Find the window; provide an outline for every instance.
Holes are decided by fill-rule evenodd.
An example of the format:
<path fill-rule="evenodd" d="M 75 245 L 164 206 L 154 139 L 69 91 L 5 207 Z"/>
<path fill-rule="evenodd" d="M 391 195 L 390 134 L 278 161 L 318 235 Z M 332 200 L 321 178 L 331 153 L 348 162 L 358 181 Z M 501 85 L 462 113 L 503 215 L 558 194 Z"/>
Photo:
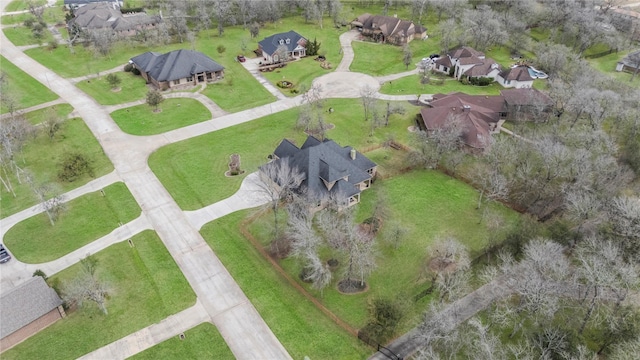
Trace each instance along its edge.
<path fill-rule="evenodd" d="M 280 46 L 281 45 L 285 43 L 284 42 L 281 38 L 279 41 Z"/>
<path fill-rule="evenodd" d="M 290 44 L 290 40 L 288 37 L 286 40 L 286 44 Z"/>
<path fill-rule="evenodd" d="M 188 76 L 190 77 L 187 77 L 187 82 L 192 82 L 193 81 L 193 77 L 192 76 Z"/>
<path fill-rule="evenodd" d="M 180 83 L 180 79 L 176 79 L 178 80 L 174 80 L 173 83 L 175 85 L 179 85 Z"/>

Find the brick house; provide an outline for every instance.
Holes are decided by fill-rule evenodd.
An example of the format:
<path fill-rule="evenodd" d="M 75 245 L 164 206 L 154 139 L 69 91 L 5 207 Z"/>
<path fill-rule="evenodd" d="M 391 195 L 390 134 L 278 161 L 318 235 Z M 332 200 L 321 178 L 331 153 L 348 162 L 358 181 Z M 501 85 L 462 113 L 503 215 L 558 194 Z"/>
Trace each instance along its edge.
<path fill-rule="evenodd" d="M 368 37 L 378 42 L 390 43 L 397 45 L 403 45 L 408 43 L 415 39 L 425 39 L 427 36 L 427 29 L 410 21 L 399 19 L 394 16 L 390 16 L 374 15 L 366 13 L 351 21 L 351 27 L 359 30 L 363 36 Z"/>
<path fill-rule="evenodd" d="M 43 278 L 39 276 L 35 276 L 21 285 L 3 293 L 0 299 L 0 353 L 21 342 L 62 318 L 66 316 L 65 312 L 62 306 L 62 301 L 55 291 L 47 285 Z"/>

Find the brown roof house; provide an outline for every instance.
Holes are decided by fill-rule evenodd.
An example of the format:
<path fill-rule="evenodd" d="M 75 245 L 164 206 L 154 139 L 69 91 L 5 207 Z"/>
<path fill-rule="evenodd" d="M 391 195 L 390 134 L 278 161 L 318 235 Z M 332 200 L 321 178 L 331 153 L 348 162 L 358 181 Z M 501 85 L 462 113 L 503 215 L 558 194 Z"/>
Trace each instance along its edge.
<path fill-rule="evenodd" d="M 417 124 L 422 130 L 433 131 L 445 125 L 449 121 L 455 120 L 460 122 L 462 129 L 461 137 L 464 144 L 474 149 L 484 150 L 490 147 L 492 133 L 498 133 L 506 115 L 504 100 L 501 96 L 475 96 L 457 92 L 446 95 L 437 93 L 430 102 L 429 106 L 421 109 L 421 120 Z"/>
<path fill-rule="evenodd" d="M 529 67 L 525 66 L 517 66 L 505 70 L 499 73 L 496 79 L 503 87 L 510 88 L 532 88 L 534 78 L 530 74 Z"/>
<path fill-rule="evenodd" d="M 399 19 L 396 17 L 377 15 L 373 15 L 366 13 L 351 22 L 352 28 L 356 28 L 361 32 L 363 36 L 369 37 L 379 42 L 385 42 L 397 45 L 403 45 L 408 43 L 415 39 L 426 39 L 427 35 L 425 28 L 410 21 Z"/>
<path fill-rule="evenodd" d="M 36 276 L 19 286 L 3 293 L 0 299 L 0 352 L 4 351 L 19 343 L 60 319 L 66 316 L 62 305 L 62 301 L 55 291 L 47 285 L 41 276 Z"/>
<path fill-rule="evenodd" d="M 500 65 L 490 58 L 486 58 L 485 54 L 470 47 L 463 46 L 450 51 L 444 56 L 435 61 L 433 70 L 441 72 L 448 73 L 453 69 L 453 76 L 459 80 L 465 78 L 489 77 L 495 80 L 501 69 Z"/>
<path fill-rule="evenodd" d="M 258 43 L 260 52 L 267 63 L 276 63 L 284 61 L 288 58 L 298 58 L 306 56 L 306 51 L 307 39 L 296 32 L 292 30 L 288 32 L 275 34 L 265 38 Z M 286 49 L 286 54 L 281 53 L 280 49 Z"/>
<path fill-rule="evenodd" d="M 513 88 L 501 90 L 500 93 L 504 100 L 506 111 L 506 120 L 523 121 L 528 121 L 545 122 L 548 118 L 553 108 L 554 102 L 548 95 L 533 88 Z"/>
<path fill-rule="evenodd" d="M 164 90 L 178 86 L 187 87 L 196 85 L 205 82 L 213 82 L 224 77 L 224 67 L 213 60 L 204 54 L 196 51 L 181 49 L 162 54 L 154 52 L 147 52 L 138 56 L 131 58 L 130 62 L 134 67 L 140 71 L 142 77 L 149 83 L 151 83 L 160 89 Z"/>
<path fill-rule="evenodd" d="M 373 178 L 376 173 L 377 165 L 373 162 L 350 146 L 342 147 L 333 141 L 328 139 L 321 140 L 309 135 L 303 145 L 299 148 L 288 140 L 283 140 L 274 151 L 273 155 L 274 161 L 288 161 L 290 166 L 297 169 L 304 174 L 304 178 L 298 191 L 305 191 L 309 197 L 318 201 L 316 205 L 319 209 L 326 205 L 319 200 L 326 199 L 330 194 L 343 201 L 346 207 L 356 204 L 360 201 L 360 193 L 371 186 Z"/>
<path fill-rule="evenodd" d="M 75 17 L 68 22 L 67 26 L 70 29 L 76 26 L 83 30 L 111 30 L 116 36 L 132 36 L 143 30 L 147 30 L 155 28 L 163 19 L 159 16 L 150 16 L 143 12 L 128 14 L 123 14 L 118 7 L 111 3 L 101 2 L 91 3 L 84 6 L 77 8 L 74 13 Z"/>

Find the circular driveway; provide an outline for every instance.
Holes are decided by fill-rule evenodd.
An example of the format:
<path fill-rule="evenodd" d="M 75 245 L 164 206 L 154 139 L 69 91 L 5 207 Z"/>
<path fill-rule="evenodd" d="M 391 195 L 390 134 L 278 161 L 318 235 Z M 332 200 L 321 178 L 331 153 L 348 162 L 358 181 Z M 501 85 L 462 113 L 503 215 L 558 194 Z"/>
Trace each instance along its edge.
<path fill-rule="evenodd" d="M 323 98 L 357 98 L 361 97 L 361 89 L 362 89 L 368 86 L 375 94 L 380 88 L 380 82 L 373 77 L 362 73 L 346 72 L 333 72 L 318 78 L 313 81 L 313 86 L 320 85 L 322 90 L 321 94 Z"/>

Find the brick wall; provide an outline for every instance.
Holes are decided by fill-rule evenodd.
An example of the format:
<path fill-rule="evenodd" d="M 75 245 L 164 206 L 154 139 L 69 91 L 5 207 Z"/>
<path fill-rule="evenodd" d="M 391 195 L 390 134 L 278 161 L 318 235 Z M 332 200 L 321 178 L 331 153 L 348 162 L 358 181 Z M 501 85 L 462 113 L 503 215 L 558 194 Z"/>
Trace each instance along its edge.
<path fill-rule="evenodd" d="M 61 318 L 61 314 L 57 307 L 46 314 L 20 329 L 0 340 L 0 353 L 5 351 L 30 337 L 55 322 Z"/>

